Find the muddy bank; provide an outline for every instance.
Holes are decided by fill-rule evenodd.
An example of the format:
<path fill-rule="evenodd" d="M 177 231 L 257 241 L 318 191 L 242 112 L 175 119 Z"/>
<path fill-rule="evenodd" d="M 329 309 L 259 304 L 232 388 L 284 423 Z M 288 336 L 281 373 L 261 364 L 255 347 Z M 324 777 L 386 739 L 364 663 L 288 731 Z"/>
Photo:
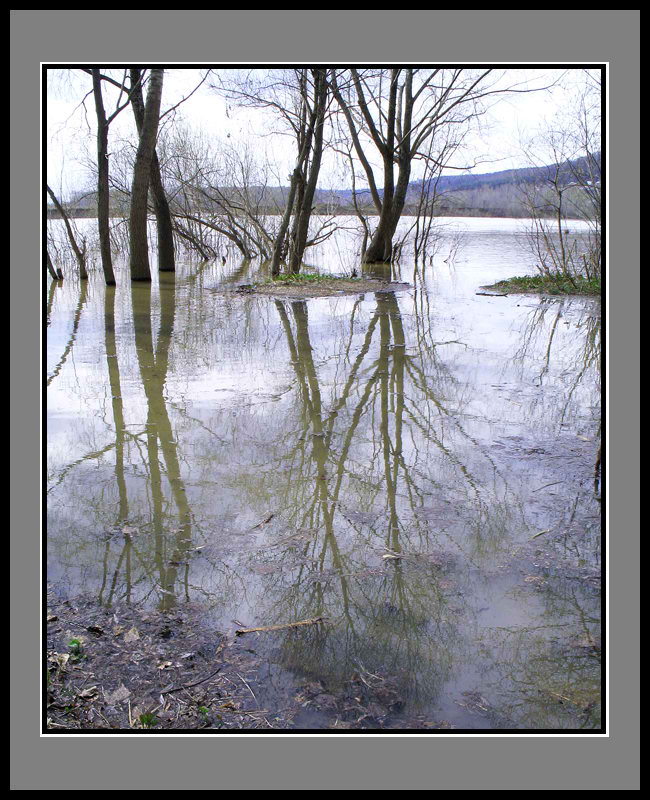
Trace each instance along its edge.
<path fill-rule="evenodd" d="M 385 579 L 397 562 L 404 576 L 428 575 L 449 614 L 431 608 L 413 630 L 413 640 L 428 622 L 453 617 L 483 628 L 481 642 L 500 651 L 511 646 L 497 608 L 483 607 L 468 594 L 480 579 L 503 584 L 524 606 L 538 599 L 548 608 L 563 608 L 563 624 L 538 643 L 535 629 L 522 629 L 514 653 L 504 659 L 496 691 L 486 675 L 450 692 L 447 707 L 433 712 L 415 712 L 407 694 L 413 679 L 396 669 L 381 670 L 362 657 L 334 674 L 309 666 L 308 654 L 326 642 L 345 637 L 345 623 L 335 618 L 314 618 L 298 628 L 244 632 L 236 619 L 228 630 L 219 630 L 212 611 L 195 603 L 181 603 L 166 612 L 125 603 L 102 604 L 95 596 L 67 597 L 57 584 L 48 584 L 44 730 L 54 733 L 93 730 L 148 731 L 191 730 L 217 731 L 390 730 L 396 731 L 519 730 L 538 726 L 537 720 L 551 719 L 556 730 L 597 729 L 600 725 L 600 638 L 597 621 L 601 583 L 598 508 L 587 501 L 592 492 L 591 473 L 596 443 L 584 437 L 538 437 L 506 436 L 492 442 L 492 454 L 499 466 L 510 464 L 509 474 L 544 474 L 544 481 L 531 486 L 527 506 L 531 519 L 540 519 L 526 540 L 511 544 L 491 566 L 471 566 L 474 582 L 467 585 L 461 556 L 443 551 L 402 552 L 397 560 L 385 559 L 380 569 Z M 570 483 L 582 497 L 553 528 L 541 526 L 558 502 L 557 488 Z M 409 610 L 384 604 L 382 623 L 394 632 L 409 624 Z M 441 527 L 441 505 L 431 503 L 420 508 L 420 523 Z M 511 662 L 513 675 L 531 687 L 522 713 L 521 699 L 508 672 Z M 360 512 L 348 511 L 355 523 L 369 522 Z M 556 677 L 568 670 L 575 679 L 562 684 Z M 567 613 L 575 605 L 579 625 Z"/>
<path fill-rule="evenodd" d="M 351 279 L 339 278 L 331 278 L 312 283 L 290 282 L 292 281 L 240 285 L 234 289 L 234 293 L 245 294 L 260 294 L 274 297 L 291 298 L 312 298 L 361 294 L 366 292 L 381 293 L 406 291 L 410 288 L 410 284 L 401 282 L 392 282 L 369 278 Z"/>
<path fill-rule="evenodd" d="M 51 732 L 118 729 L 126 731 L 205 730 L 412 729 L 443 729 L 452 727 L 448 722 L 419 716 L 407 719 L 400 713 L 403 703 L 397 682 L 389 676 L 368 672 L 361 666 L 335 691 L 324 681 L 308 675 L 290 680 L 268 660 L 268 649 L 275 637 L 293 635 L 292 631 L 237 634 L 235 630 L 226 635 L 213 629 L 206 611 L 187 605 L 169 612 L 147 611 L 125 605 L 103 607 L 91 598 L 64 599 L 50 585 L 47 597 L 47 656 L 45 729 Z"/>
<path fill-rule="evenodd" d="M 453 713 L 414 712 L 408 696 L 409 680 L 398 671 L 382 671 L 357 660 L 337 677 L 309 667 L 309 651 L 346 633 L 337 618 L 314 618 L 297 627 L 273 626 L 268 630 L 242 629 L 235 621 L 227 632 L 217 629 L 211 611 L 189 602 L 164 611 L 119 603 L 106 606 L 90 595 L 68 598 L 50 583 L 47 596 L 46 702 L 44 729 L 51 732 L 95 730 L 149 731 L 160 732 L 171 730 L 242 731 L 375 730 L 414 731 L 481 729 L 521 730 L 531 726 L 514 714 L 507 696 L 501 703 L 486 677 L 451 699 L 463 716 L 457 721 Z M 565 730 L 600 727 L 598 676 L 601 644 L 596 625 L 586 620 L 599 603 L 601 575 L 598 564 L 585 557 L 591 535 L 588 529 L 598 523 L 580 515 L 559 530 L 541 530 L 503 556 L 484 576 L 495 582 L 502 575 L 522 603 L 535 595 L 551 606 L 570 596 L 580 604 L 583 626 L 567 624 L 532 652 L 552 670 L 546 677 L 526 663 L 533 692 L 528 698 L 531 710 L 561 719 Z M 499 630 L 491 608 L 470 609 L 454 576 L 461 577 L 455 559 L 444 553 L 427 553 L 426 558 L 404 553 L 400 561 L 405 574 L 429 570 L 450 609 L 461 618 L 472 618 L 486 627 L 486 644 Z M 581 678 L 566 689 L 555 684 L 556 671 L 569 668 Z M 385 607 L 385 625 L 398 629 L 406 612 L 399 608 Z M 554 502 L 551 496 L 539 496 L 538 505 Z M 530 630 L 518 646 L 525 649 Z M 287 651 L 298 657 L 288 664 Z"/>

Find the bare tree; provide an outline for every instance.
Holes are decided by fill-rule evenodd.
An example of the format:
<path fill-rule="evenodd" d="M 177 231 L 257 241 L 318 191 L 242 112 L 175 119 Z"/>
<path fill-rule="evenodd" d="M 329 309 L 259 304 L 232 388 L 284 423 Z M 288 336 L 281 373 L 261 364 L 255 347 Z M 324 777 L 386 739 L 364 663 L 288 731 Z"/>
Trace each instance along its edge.
<path fill-rule="evenodd" d="M 61 203 L 52 190 L 49 185 L 46 185 L 47 192 L 60 215 L 64 223 L 70 243 L 76 258 L 79 268 L 79 273 L 80 279 L 85 280 L 88 278 L 86 262 L 87 258 L 87 251 L 85 239 L 82 238 L 81 244 L 78 243 L 74 233 L 68 216 Z"/>
<path fill-rule="evenodd" d="M 49 252 L 46 248 L 46 269 L 54 281 L 60 280 L 64 279 L 61 270 L 56 271 L 53 265 L 51 257 Z"/>
<path fill-rule="evenodd" d="M 543 180 L 522 184 L 523 201 L 531 221 L 528 232 L 528 240 L 535 255 L 539 272 L 550 281 L 568 284 L 577 290 L 581 280 L 596 281 L 601 278 L 601 240 L 600 83 L 595 74 L 588 72 L 584 84 L 576 91 L 572 92 L 570 106 L 545 127 L 523 147 L 530 164 L 543 170 Z M 570 228 L 572 219 L 579 219 L 586 223 L 586 235 L 571 234 Z"/>
<path fill-rule="evenodd" d="M 120 91 L 115 111 L 107 118 L 102 93 L 102 80 L 106 78 L 98 68 L 84 70 L 92 75 L 94 96 L 98 127 L 97 134 L 97 163 L 98 179 L 97 202 L 98 224 L 101 257 L 105 280 L 107 285 L 115 285 L 115 280 L 112 262 L 109 217 L 110 208 L 109 191 L 109 163 L 108 140 L 109 126 L 118 114 L 128 105 L 131 96 L 127 95 L 125 101 L 120 105 L 122 94 L 127 92 L 123 83 L 117 84 Z"/>
<path fill-rule="evenodd" d="M 81 71 L 91 76 L 93 87 L 92 92 L 94 97 L 97 121 L 97 206 L 98 228 L 101 259 L 106 285 L 115 285 L 115 280 L 112 261 L 110 235 L 109 212 L 109 164 L 108 137 L 110 124 L 129 103 L 130 98 L 126 92 L 125 85 L 101 73 L 100 69 L 94 68 L 82 68 Z M 102 81 L 108 81 L 117 87 L 120 91 L 114 112 L 107 117 L 105 109 L 102 87 Z M 125 100 L 120 104 L 124 95 Z"/>
<path fill-rule="evenodd" d="M 163 185 L 158 156 L 154 147 L 151 163 L 150 185 L 157 225 L 158 245 L 158 269 L 162 272 L 175 272 L 175 254 L 172 221 L 167 198 Z M 130 73 L 131 78 L 132 94 L 131 100 L 139 136 L 142 134 L 145 115 L 145 109 L 141 87 L 142 83 L 142 71 L 138 68 L 131 68 Z"/>
<path fill-rule="evenodd" d="M 290 272 L 299 273 L 305 249 L 315 190 L 319 175 L 323 149 L 324 128 L 328 89 L 326 78 L 327 71 L 322 69 L 312 69 L 309 76 L 307 70 L 302 70 L 298 78 L 302 103 L 300 125 L 297 132 L 297 140 L 299 147 L 299 155 L 292 176 L 292 190 L 295 184 L 293 210 L 294 222 L 289 243 L 289 254 L 288 267 Z M 272 263 L 272 274 L 279 272 L 279 255 L 283 246 L 279 235 L 274 248 L 274 255 Z"/>
<path fill-rule="evenodd" d="M 286 261 L 289 271 L 296 273 L 300 271 L 305 249 L 309 246 L 308 235 L 315 192 L 320 170 L 324 144 L 324 128 L 329 99 L 328 70 L 319 68 L 308 69 L 252 71 L 242 75 L 239 71 L 230 71 L 218 76 L 214 88 L 229 99 L 244 106 L 272 109 L 283 122 L 296 144 L 296 161 L 291 173 L 287 201 L 273 245 L 271 259 L 271 273 L 275 276 L 279 275 L 282 261 Z"/>
<path fill-rule="evenodd" d="M 449 153 L 455 152 L 470 123 L 476 123 L 487 108 L 486 99 L 490 96 L 528 90 L 517 86 L 499 86 L 500 75 L 491 69 L 438 69 L 428 70 L 406 68 L 333 71 L 331 78 L 332 90 L 341 113 L 345 118 L 356 156 L 363 168 L 379 221 L 362 260 L 366 262 L 389 262 L 393 257 L 393 238 L 405 205 L 413 164 L 416 159 L 425 158 L 440 169 L 448 164 Z M 433 154 L 426 146 L 441 130 L 449 134 L 442 137 L 443 150 Z M 379 156 L 383 185 L 372 162 Z"/>
<path fill-rule="evenodd" d="M 103 101 L 100 70 L 92 68 L 93 90 L 98 124 L 97 137 L 97 153 L 98 187 L 97 203 L 98 223 L 101 257 L 105 280 L 107 285 L 115 285 L 110 243 L 109 208 L 109 170 L 108 131 L 111 119 L 119 112 L 117 111 L 107 120 Z"/>
<path fill-rule="evenodd" d="M 131 194 L 131 205 L 129 221 L 130 249 L 130 268 L 132 281 L 151 281 L 151 276 L 148 251 L 147 222 L 147 203 L 152 164 L 159 121 L 164 69 L 152 69 L 139 139 L 135 162 Z"/>
<path fill-rule="evenodd" d="M 269 188 L 269 168 L 260 162 L 259 154 L 245 143 L 229 144 L 224 140 L 206 139 L 189 128 L 178 126 L 170 136 L 163 138 L 162 146 L 165 154 L 166 178 L 170 189 L 170 207 L 177 233 L 204 257 L 212 258 L 225 249 L 235 250 L 246 260 L 259 256 L 265 260 L 269 260 L 275 236 L 275 215 L 280 209 L 274 205 L 275 193 Z"/>
<path fill-rule="evenodd" d="M 98 121 L 98 149 L 99 181 L 98 204 L 99 223 L 103 262 L 105 263 L 104 247 L 110 258 L 110 233 L 108 223 L 108 187 L 109 183 L 107 141 L 108 126 L 117 114 L 130 102 L 132 106 L 139 136 L 144 120 L 144 103 L 142 89 L 144 82 L 144 72 L 138 68 L 130 68 L 130 85 L 128 93 L 126 87 L 127 69 L 121 82 L 106 74 L 101 74 L 97 69 L 85 69 L 81 70 L 117 88 L 120 92 L 115 111 L 107 120 L 104 112 L 100 83 L 94 84 Z M 158 244 L 158 270 L 164 272 L 175 272 L 175 260 L 174 225 L 171 217 L 167 195 L 163 186 L 160 164 L 155 148 L 151 165 L 150 186 L 154 212 L 156 217 Z M 163 117 L 173 112 L 190 97 L 194 94 L 206 79 L 206 74 L 192 91 L 164 113 Z M 113 181 L 113 186 L 127 197 L 130 195 L 130 185 Z M 114 153 L 112 161 L 120 160 L 119 153 Z M 122 94 L 126 94 L 126 102 L 120 105 Z M 182 236 L 185 231 L 176 231 Z M 131 162 L 127 167 L 131 170 Z"/>

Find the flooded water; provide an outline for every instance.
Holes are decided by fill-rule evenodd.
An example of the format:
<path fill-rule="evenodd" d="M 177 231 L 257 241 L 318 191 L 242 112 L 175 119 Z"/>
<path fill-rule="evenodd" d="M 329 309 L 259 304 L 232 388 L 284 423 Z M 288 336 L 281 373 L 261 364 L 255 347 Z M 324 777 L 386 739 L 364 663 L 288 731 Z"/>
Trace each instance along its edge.
<path fill-rule="evenodd" d="M 444 720 L 457 729 L 594 730 L 600 727 L 600 506 L 593 475 L 600 430 L 600 304 L 592 299 L 525 296 L 490 297 L 476 294 L 482 284 L 535 271 L 516 220 L 450 220 L 438 254 L 423 270 L 403 263 L 392 276 L 412 284 L 407 292 L 303 300 L 236 294 L 223 289 L 255 278 L 257 265 L 180 263 L 177 275 L 155 274 L 152 286 L 130 285 L 125 272 L 117 270 L 118 288 L 106 288 L 97 274 L 83 288 L 72 279 L 47 294 L 47 577 L 61 593 L 93 595 L 102 604 L 125 602 L 144 608 L 170 609 L 189 604 L 202 610 L 214 630 L 276 625 L 323 616 L 328 621 L 274 636 L 250 634 L 247 645 L 263 655 L 269 674 L 259 687 L 262 699 L 283 688 L 317 681 L 334 693 L 353 674 L 390 679 L 400 697 L 400 717 Z M 323 270 L 348 271 L 353 255 L 332 241 L 313 261 Z M 316 728 L 325 724 L 318 712 L 305 712 L 301 725 Z"/>

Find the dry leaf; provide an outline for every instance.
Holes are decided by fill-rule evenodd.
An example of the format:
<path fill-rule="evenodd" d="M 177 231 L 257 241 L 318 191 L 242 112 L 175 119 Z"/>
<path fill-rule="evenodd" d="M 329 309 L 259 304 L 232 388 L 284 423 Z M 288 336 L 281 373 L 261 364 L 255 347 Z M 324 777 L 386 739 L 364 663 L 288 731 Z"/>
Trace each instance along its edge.
<path fill-rule="evenodd" d="M 135 627 L 131 627 L 124 636 L 124 641 L 128 643 L 139 640 L 140 636 L 138 631 Z"/>
<path fill-rule="evenodd" d="M 120 686 L 112 693 L 107 693 L 106 690 L 103 691 L 106 704 L 111 705 L 115 705 L 126 700 L 131 696 L 131 692 L 121 683 Z"/>

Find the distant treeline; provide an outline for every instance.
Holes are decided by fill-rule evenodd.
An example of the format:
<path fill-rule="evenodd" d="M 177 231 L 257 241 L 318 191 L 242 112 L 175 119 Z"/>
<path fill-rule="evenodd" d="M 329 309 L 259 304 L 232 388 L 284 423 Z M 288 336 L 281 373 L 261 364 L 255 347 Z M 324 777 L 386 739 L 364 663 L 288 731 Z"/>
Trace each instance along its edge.
<path fill-rule="evenodd" d="M 66 206 L 65 208 L 67 216 L 71 218 L 97 218 L 97 208 L 76 208 L 72 206 Z M 62 219 L 61 215 L 57 209 L 48 206 L 47 211 L 47 219 Z M 122 211 L 110 211 L 108 215 L 118 217 L 127 215 Z"/>
<path fill-rule="evenodd" d="M 428 213 L 423 216 L 448 217 L 498 217 L 523 218 L 529 216 L 525 208 L 520 204 L 499 205 L 495 204 L 483 205 L 469 205 L 445 203 L 436 204 L 432 214 Z M 323 204 L 314 206 L 314 214 L 326 216 L 353 216 L 355 212 L 354 207 L 339 205 L 333 207 Z M 97 218 L 97 210 L 92 208 L 81 208 L 67 207 L 66 212 L 69 217 L 74 219 L 83 218 Z M 403 212 L 403 216 L 418 216 L 418 206 L 406 204 Z M 115 218 L 127 218 L 129 214 L 122 209 L 113 209 L 109 211 L 109 216 Z M 271 216 L 281 214 L 276 207 L 258 210 L 261 216 Z M 376 209 L 371 206 L 360 209 L 365 216 L 369 217 L 378 216 Z M 55 209 L 47 207 L 47 219 L 61 219 L 60 213 Z M 546 212 L 547 216 L 554 217 L 553 209 L 549 208 Z"/>
<path fill-rule="evenodd" d="M 528 217 L 530 212 L 523 200 L 521 188 L 533 184 L 542 185 L 556 168 L 551 166 L 517 169 L 474 175 L 441 176 L 435 187 L 436 196 L 432 212 L 434 216 L 518 217 Z M 313 213 L 325 215 L 354 215 L 353 194 L 350 190 L 316 190 Z M 285 187 L 247 187 L 248 195 L 255 199 L 257 214 L 270 216 L 283 214 L 288 192 Z M 91 218 L 97 216 L 96 195 L 91 192 L 79 196 L 64 207 L 71 218 Z M 422 181 L 414 181 L 409 184 L 404 214 L 417 215 L 423 187 Z M 112 198 L 110 215 L 116 217 L 128 217 L 128 203 L 121 193 Z M 358 209 L 366 216 L 377 216 L 375 206 L 369 202 L 369 192 L 358 192 L 356 196 Z M 581 171 L 583 158 L 563 166 L 567 184 L 573 182 L 577 171 Z M 196 213 L 219 213 L 202 202 L 197 202 Z M 60 218 L 57 210 L 48 204 L 47 218 Z M 542 208 L 539 213 L 553 216 L 553 209 L 549 208 L 547 212 Z M 222 192 L 225 198 L 235 191 L 224 188 Z M 429 191 L 433 193 L 433 186 L 425 186 Z M 598 164 L 601 157 L 597 154 Z"/>

